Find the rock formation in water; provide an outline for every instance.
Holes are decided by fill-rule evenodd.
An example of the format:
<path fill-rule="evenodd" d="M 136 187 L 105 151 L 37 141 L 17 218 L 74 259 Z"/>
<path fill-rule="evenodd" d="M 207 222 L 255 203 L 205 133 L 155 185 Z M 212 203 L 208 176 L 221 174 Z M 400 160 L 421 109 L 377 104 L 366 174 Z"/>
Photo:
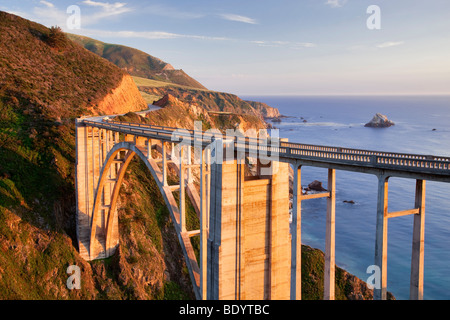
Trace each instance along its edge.
<path fill-rule="evenodd" d="M 310 190 L 317 191 L 328 191 L 322 186 L 322 182 L 321 182 L 317 180 L 313 180 L 315 181 L 311 182 L 305 190 L 308 191 L 312 191 Z"/>
<path fill-rule="evenodd" d="M 389 127 L 393 125 L 395 125 L 395 123 L 387 118 L 388 117 L 382 114 L 378 113 L 377 113 L 370 122 L 369 122 L 364 126 L 367 127 L 382 128 Z"/>

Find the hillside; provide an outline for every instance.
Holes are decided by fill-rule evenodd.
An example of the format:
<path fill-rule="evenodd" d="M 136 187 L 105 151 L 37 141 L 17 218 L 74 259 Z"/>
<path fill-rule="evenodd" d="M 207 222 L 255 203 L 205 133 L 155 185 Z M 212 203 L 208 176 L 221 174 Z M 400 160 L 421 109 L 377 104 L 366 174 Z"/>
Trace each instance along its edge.
<path fill-rule="evenodd" d="M 143 226 L 159 222 L 159 227 L 150 236 L 146 233 L 141 238 L 146 240 L 147 249 L 132 251 L 135 245 L 141 246 L 139 240 L 122 232 L 122 243 L 128 243 L 127 250 L 120 250 L 114 258 L 88 263 L 79 257 L 76 246 L 74 173 L 75 153 L 74 119 L 80 116 L 143 110 L 147 106 L 130 76 L 119 68 L 69 40 L 56 28 L 49 29 L 43 26 L 10 14 L 0 12 L 0 299 L 154 299 L 192 297 L 188 276 L 179 275 L 184 263 L 176 237 L 171 236 L 170 219 L 164 211 L 162 196 L 155 194 L 149 199 L 144 212 L 133 208 L 129 197 L 140 197 L 133 186 L 144 178 L 138 169 L 127 175 L 122 201 L 131 204 L 122 206 L 123 215 L 121 227 L 127 228 L 127 213 L 132 213 L 132 230 L 146 230 Z M 66 286 L 66 268 L 74 263 L 82 269 L 82 289 L 78 291 L 69 291 Z M 160 261 L 137 268 L 134 260 L 139 253 Z M 136 231 L 136 238 L 142 234 Z M 143 190 L 147 193 L 148 184 Z M 149 258 L 141 260 L 149 262 Z M 180 285 L 187 289 L 179 289 Z"/>
<path fill-rule="evenodd" d="M 199 89 L 207 89 L 201 84 L 189 76 L 182 70 L 176 70 L 169 64 L 159 59 L 139 50 L 132 48 L 126 46 L 106 43 L 83 36 L 71 34 L 67 34 L 68 38 L 81 45 L 92 52 L 104 58 L 113 63 L 131 75 L 150 79 L 172 83 Z"/>

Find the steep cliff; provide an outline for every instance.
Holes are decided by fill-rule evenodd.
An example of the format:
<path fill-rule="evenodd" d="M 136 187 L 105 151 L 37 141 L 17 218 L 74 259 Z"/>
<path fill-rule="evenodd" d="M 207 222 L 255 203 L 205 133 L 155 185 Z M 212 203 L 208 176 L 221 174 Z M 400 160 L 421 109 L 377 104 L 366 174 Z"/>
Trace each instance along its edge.
<path fill-rule="evenodd" d="M 162 108 L 162 109 L 148 113 L 145 118 L 150 124 L 174 127 L 178 127 L 193 130 L 195 121 L 201 121 L 205 130 L 212 128 L 218 129 L 224 131 L 228 129 L 240 130 L 244 132 L 250 129 L 267 129 L 266 123 L 262 120 L 260 116 L 253 113 L 214 113 L 205 108 L 203 104 L 196 103 L 195 99 L 190 102 L 183 100 L 184 96 L 180 96 L 180 99 L 175 97 L 170 94 L 167 94 L 162 98 L 153 104 Z"/>
<path fill-rule="evenodd" d="M 138 90 L 133 80 L 130 75 L 124 74 L 120 83 L 120 84 L 104 97 L 92 108 L 94 112 L 104 114 L 119 114 L 126 113 L 132 111 L 139 111 L 147 109 L 147 104 Z"/>
<path fill-rule="evenodd" d="M 243 100 L 234 94 L 205 90 L 200 90 L 183 86 L 165 85 L 134 78 L 138 85 L 139 90 L 146 95 L 153 97 L 162 97 L 169 95 L 177 98 L 178 100 L 190 105 L 202 108 L 212 116 L 217 118 L 218 121 L 237 121 L 238 124 L 243 117 L 254 124 L 258 123 L 257 128 L 265 128 L 269 125 L 265 123 L 264 119 L 273 115 L 279 115 L 278 110 L 261 103 L 255 103 L 256 108 L 252 106 L 250 102 Z M 244 123 L 242 126 L 248 128 Z M 260 126 L 261 122 L 265 125 Z M 260 120 L 253 120 L 257 118 Z"/>
<path fill-rule="evenodd" d="M 267 104 L 261 102 L 249 101 L 245 101 L 248 103 L 256 110 L 265 118 L 277 118 L 281 116 L 281 115 L 278 109 L 267 105 Z"/>

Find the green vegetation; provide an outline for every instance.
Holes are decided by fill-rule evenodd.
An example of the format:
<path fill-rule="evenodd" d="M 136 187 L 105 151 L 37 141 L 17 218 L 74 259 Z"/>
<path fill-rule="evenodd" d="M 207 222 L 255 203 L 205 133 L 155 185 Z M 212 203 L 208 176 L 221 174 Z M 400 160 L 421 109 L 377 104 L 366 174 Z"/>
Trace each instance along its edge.
<path fill-rule="evenodd" d="M 184 86 L 202 89 L 207 89 L 201 84 L 189 76 L 182 70 L 175 70 L 172 66 L 165 62 L 146 53 L 136 49 L 120 45 L 104 43 L 90 38 L 72 34 L 67 35 L 72 40 L 83 46 L 87 49 L 113 63 L 122 69 L 134 76 L 155 80 L 161 82 L 172 83 Z"/>
<path fill-rule="evenodd" d="M 133 76 L 132 78 L 138 87 L 144 87 L 165 88 L 179 88 L 188 90 L 203 91 L 210 91 L 206 89 L 201 89 L 184 85 L 168 82 L 155 80 L 151 79 Z"/>
<path fill-rule="evenodd" d="M 50 33 L 46 36 L 45 40 L 51 47 L 56 48 L 62 48 L 67 45 L 68 40 L 67 39 L 64 33 L 61 28 L 57 26 L 54 26 L 50 28 Z"/>
<path fill-rule="evenodd" d="M 160 100 L 162 97 L 163 96 L 151 95 L 144 92 L 140 92 L 142 96 L 147 104 L 147 105 L 151 105 L 152 104 L 156 101 Z"/>

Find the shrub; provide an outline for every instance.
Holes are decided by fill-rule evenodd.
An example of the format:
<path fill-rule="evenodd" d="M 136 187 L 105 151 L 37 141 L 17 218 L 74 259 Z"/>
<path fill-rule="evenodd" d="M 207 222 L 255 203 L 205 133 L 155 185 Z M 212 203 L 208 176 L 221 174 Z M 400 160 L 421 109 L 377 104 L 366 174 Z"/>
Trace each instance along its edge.
<path fill-rule="evenodd" d="M 46 39 L 46 42 L 52 47 L 56 48 L 60 48 L 64 46 L 66 44 L 67 40 L 66 36 L 62 30 L 59 26 L 52 26 L 48 35 Z"/>

